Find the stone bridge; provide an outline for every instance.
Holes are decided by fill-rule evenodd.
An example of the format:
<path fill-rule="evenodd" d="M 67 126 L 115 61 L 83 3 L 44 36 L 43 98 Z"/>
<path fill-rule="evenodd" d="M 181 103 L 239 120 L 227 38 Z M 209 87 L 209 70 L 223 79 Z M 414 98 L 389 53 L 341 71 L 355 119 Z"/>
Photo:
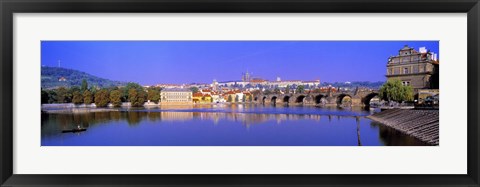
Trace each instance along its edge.
<path fill-rule="evenodd" d="M 345 99 L 348 98 L 350 99 L 350 104 L 354 106 L 369 106 L 371 99 L 378 95 L 378 90 L 356 90 L 352 92 L 321 93 L 307 93 L 285 94 L 269 94 L 267 95 L 261 94 L 254 96 L 254 103 L 273 104 L 291 104 L 314 105 L 340 105 L 344 104 Z"/>

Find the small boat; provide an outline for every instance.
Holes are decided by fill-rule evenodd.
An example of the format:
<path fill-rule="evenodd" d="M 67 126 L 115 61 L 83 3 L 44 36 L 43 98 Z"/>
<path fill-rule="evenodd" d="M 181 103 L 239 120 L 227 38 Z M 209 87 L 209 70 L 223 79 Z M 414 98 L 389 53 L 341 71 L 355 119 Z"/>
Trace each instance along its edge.
<path fill-rule="evenodd" d="M 85 128 L 73 128 L 75 129 L 62 130 L 62 133 L 69 133 L 82 132 L 88 130 Z"/>

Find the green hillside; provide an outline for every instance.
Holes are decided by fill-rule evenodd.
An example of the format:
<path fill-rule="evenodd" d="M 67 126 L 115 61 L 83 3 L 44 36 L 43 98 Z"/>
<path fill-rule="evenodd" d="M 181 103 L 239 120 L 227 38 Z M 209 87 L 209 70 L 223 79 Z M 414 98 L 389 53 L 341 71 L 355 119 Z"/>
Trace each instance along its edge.
<path fill-rule="evenodd" d="M 85 79 L 88 83 L 88 85 L 93 86 L 104 87 L 119 86 L 123 86 L 127 84 L 125 82 L 115 81 L 97 77 L 80 71 L 69 69 L 54 67 L 41 67 L 41 85 L 42 89 L 52 89 L 57 88 L 62 86 L 64 87 L 81 86 L 82 80 Z"/>

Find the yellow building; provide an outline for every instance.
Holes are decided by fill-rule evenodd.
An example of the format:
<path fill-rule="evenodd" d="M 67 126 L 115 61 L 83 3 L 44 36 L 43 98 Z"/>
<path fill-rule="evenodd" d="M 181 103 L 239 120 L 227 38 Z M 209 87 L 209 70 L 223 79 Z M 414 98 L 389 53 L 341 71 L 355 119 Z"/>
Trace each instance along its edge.
<path fill-rule="evenodd" d="M 203 101 L 207 103 L 211 103 L 212 101 L 213 100 L 211 95 L 209 94 L 205 94 L 202 98 Z"/>
<path fill-rule="evenodd" d="M 212 101 L 212 96 L 209 94 L 203 94 L 199 92 L 195 93 L 194 92 L 192 99 L 194 104 L 195 103 L 211 103 Z"/>

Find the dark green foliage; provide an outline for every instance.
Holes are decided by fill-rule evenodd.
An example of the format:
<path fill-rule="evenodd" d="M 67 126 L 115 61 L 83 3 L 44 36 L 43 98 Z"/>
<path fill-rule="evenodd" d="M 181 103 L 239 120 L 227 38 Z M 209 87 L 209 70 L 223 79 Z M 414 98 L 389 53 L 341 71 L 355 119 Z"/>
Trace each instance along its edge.
<path fill-rule="evenodd" d="M 151 101 L 152 102 L 158 103 L 158 102 L 160 99 L 160 91 L 158 89 L 150 88 L 149 87 L 147 95 L 147 99 Z"/>
<path fill-rule="evenodd" d="M 41 90 L 41 104 L 44 104 L 49 103 L 49 95 L 47 91 Z"/>
<path fill-rule="evenodd" d="M 239 96 L 237 94 L 235 97 L 235 102 L 239 102 Z"/>
<path fill-rule="evenodd" d="M 83 102 L 83 95 L 79 92 L 81 91 L 74 91 L 73 94 L 72 102 L 75 104 L 82 104 Z"/>
<path fill-rule="evenodd" d="M 110 92 L 110 101 L 113 105 L 115 107 L 120 107 L 122 103 L 121 98 L 121 92 L 118 90 L 114 90 Z"/>
<path fill-rule="evenodd" d="M 227 100 L 228 102 L 232 102 L 233 100 L 232 95 L 229 95 Z"/>
<path fill-rule="evenodd" d="M 108 105 L 109 101 L 109 94 L 107 90 L 106 89 L 102 89 L 96 93 L 95 96 L 95 103 L 97 107 L 106 107 Z"/>
<path fill-rule="evenodd" d="M 117 81 L 113 81 L 106 79 L 97 77 L 80 71 L 69 69 L 54 67 L 41 67 L 41 87 L 44 89 L 54 89 L 60 87 L 64 87 L 81 86 L 81 91 L 84 91 L 88 84 L 92 86 L 97 86 L 101 88 L 105 87 L 114 86 L 122 86 L 126 83 Z M 66 81 L 58 81 L 62 77 L 66 78 Z M 83 84 L 85 79 L 85 85 Z"/>
<path fill-rule="evenodd" d="M 304 85 L 299 85 L 298 87 L 297 85 L 296 92 L 297 93 L 304 93 L 305 89 Z"/>
<path fill-rule="evenodd" d="M 287 85 L 285 89 L 285 93 L 288 94 L 290 93 L 290 85 Z"/>
<path fill-rule="evenodd" d="M 141 90 L 142 91 L 138 92 L 138 98 L 137 105 L 135 105 L 139 107 L 143 106 L 147 99 L 147 93 L 145 91 Z"/>
<path fill-rule="evenodd" d="M 88 84 L 86 80 L 84 78 L 82 81 L 81 88 L 82 93 L 83 92 L 88 89 Z"/>
<path fill-rule="evenodd" d="M 72 95 L 71 94 L 65 87 L 59 87 L 59 88 L 55 90 L 56 94 L 56 102 L 61 103 L 69 103 L 71 100 Z"/>
<path fill-rule="evenodd" d="M 81 91 L 80 87 L 76 86 L 72 86 L 71 88 L 70 86 L 69 92 L 73 94 L 73 93 L 77 91 L 80 92 L 81 92 Z"/>
<path fill-rule="evenodd" d="M 146 94 L 143 90 L 139 91 L 133 88 L 131 88 L 128 92 L 128 97 L 132 107 L 138 107 L 143 106 L 144 103 L 146 98 Z"/>
<path fill-rule="evenodd" d="M 93 97 L 92 99 L 93 94 L 88 90 L 85 90 L 83 93 L 84 103 L 88 105 L 92 103 L 93 101 Z"/>
<path fill-rule="evenodd" d="M 48 97 L 48 103 L 57 103 L 57 94 L 55 90 L 49 90 L 48 91 L 47 90 L 48 94 L 49 99 Z"/>
<path fill-rule="evenodd" d="M 129 93 L 131 89 L 135 89 L 137 92 L 137 93 L 141 91 L 143 91 L 143 87 L 140 85 L 136 83 L 130 82 L 126 84 L 126 86 L 121 89 L 122 91 L 122 101 L 126 102 L 131 100 L 129 98 Z"/>

